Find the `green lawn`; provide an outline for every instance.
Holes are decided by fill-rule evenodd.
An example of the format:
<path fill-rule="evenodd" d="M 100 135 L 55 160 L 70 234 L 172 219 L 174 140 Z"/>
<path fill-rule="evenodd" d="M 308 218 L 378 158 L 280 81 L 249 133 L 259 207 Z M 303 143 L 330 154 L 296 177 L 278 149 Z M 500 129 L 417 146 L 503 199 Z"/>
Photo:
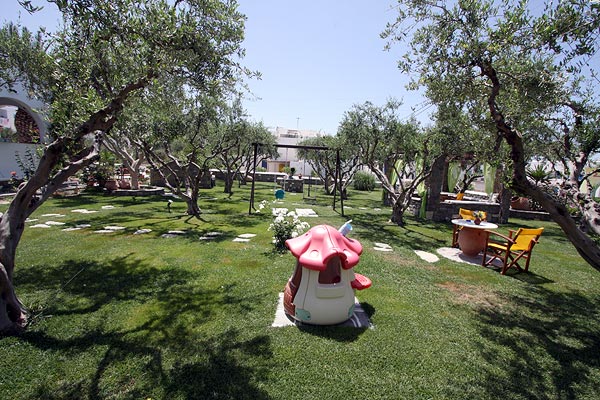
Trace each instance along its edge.
<path fill-rule="evenodd" d="M 534 252 L 529 274 L 501 276 L 497 271 L 443 259 L 433 265 L 419 259 L 413 250 L 431 250 L 450 244 L 452 225 L 410 219 L 404 229 L 387 223 L 390 211 L 380 206 L 381 192 L 349 194 L 345 219 L 331 208 L 331 198 L 319 194 L 316 205 L 303 202 L 302 195 L 286 194 L 284 207 L 313 208 L 320 217 L 306 219 L 312 226 L 324 222 L 338 227 L 347 219 L 354 219 L 351 235 L 365 247 L 356 270 L 372 279 L 373 287 L 357 294 L 371 318 L 372 329 L 328 327 L 271 327 L 278 298 L 295 266 L 293 255 L 273 253 L 268 227 L 271 217 L 265 214 L 248 215 L 249 187 L 236 188 L 230 200 L 219 187 L 202 192 L 201 206 L 205 211 L 201 221 L 184 217 L 185 205 L 177 200 L 168 214 L 165 198 L 117 197 L 90 195 L 50 200 L 31 217 L 43 222 L 49 220 L 65 222 L 66 226 L 26 230 L 19 248 L 15 280 L 19 296 L 33 312 L 32 324 L 22 336 L 0 338 L 0 399 L 532 399 L 600 399 L 600 275 L 580 258 L 554 223 L 515 220 L 499 229 L 500 233 L 515 225 L 547 228 Z M 256 201 L 273 198 L 272 185 L 260 185 Z M 391 254 L 373 251 L 373 242 L 386 242 L 395 248 Z M 127 227 L 113 234 L 92 233 L 108 224 Z M 224 233 L 212 242 L 201 241 L 197 238 L 213 230 Z M 231 240 L 243 233 L 258 234 L 249 243 L 236 243 Z M 92 227 L 65 233 L 62 228 L 86 222 Z M 169 239 L 160 236 L 170 230 L 185 230 L 187 234 Z M 97 213 L 77 214 L 69 210 L 86 208 Z M 146 235 L 133 235 L 140 228 L 153 229 Z M 65 217 L 41 217 L 50 213 L 61 213 Z"/>

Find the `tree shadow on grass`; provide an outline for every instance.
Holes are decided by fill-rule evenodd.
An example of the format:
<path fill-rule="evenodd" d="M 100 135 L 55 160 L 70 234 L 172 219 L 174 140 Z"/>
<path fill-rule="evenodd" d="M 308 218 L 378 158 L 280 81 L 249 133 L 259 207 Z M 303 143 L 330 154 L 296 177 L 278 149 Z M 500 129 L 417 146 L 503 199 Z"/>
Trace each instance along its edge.
<path fill-rule="evenodd" d="M 340 342 L 344 342 L 348 343 L 356 341 L 368 328 L 362 327 L 361 328 L 342 326 L 328 326 L 306 325 L 299 325 L 298 329 L 306 333 L 323 338 L 330 339 Z"/>
<path fill-rule="evenodd" d="M 600 322 L 593 315 L 598 309 L 600 298 L 591 298 L 575 292 L 567 293 L 553 292 L 539 286 L 532 286 L 527 295 L 516 295 L 503 299 L 509 310 L 504 307 L 482 309 L 479 313 L 481 340 L 478 344 L 486 364 L 481 366 L 487 377 L 481 382 L 487 398 L 558 398 L 562 399 L 597 398 L 600 394 L 600 382 L 594 379 L 600 368 Z M 497 368 L 504 372 L 499 374 Z"/>
<path fill-rule="evenodd" d="M 21 336 L 21 340 L 47 354 L 56 354 L 60 362 L 54 367 L 58 370 L 69 370 L 68 363 L 81 358 L 94 360 L 96 367 L 94 373 L 82 380 L 73 380 L 70 373 L 57 383 L 51 377 L 34 388 L 31 398 L 61 399 L 78 398 L 100 399 L 118 395 L 130 398 L 166 398 L 267 399 L 268 395 L 258 386 L 266 377 L 271 368 L 272 360 L 270 339 L 265 335 L 249 335 L 232 328 L 223 333 L 208 333 L 200 328 L 224 313 L 238 315 L 243 318 L 259 301 L 236 287 L 234 283 L 213 288 L 203 288 L 195 273 L 171 268 L 160 269 L 147 265 L 131 256 L 103 262 L 79 262 L 71 260 L 56 268 L 33 267 L 19 272 L 19 284 L 43 287 L 57 287 L 62 294 L 49 305 L 45 312 L 59 321 L 47 321 L 54 326 L 50 334 L 34 325 Z"/>
<path fill-rule="evenodd" d="M 411 249 L 432 251 L 430 250 L 449 245 L 451 238 L 451 229 L 439 224 L 432 223 L 427 221 L 419 221 L 417 225 L 411 222 L 402 227 L 391 223 L 387 222 L 387 217 L 383 218 L 378 214 L 373 214 L 363 213 L 352 216 L 352 225 L 357 229 L 367 232 L 365 235 L 370 241 L 387 243 L 393 246 L 402 246 Z M 429 230 L 436 232 L 446 228 L 448 232 L 447 238 L 441 239 L 426 232 Z M 418 225 L 419 229 L 415 229 Z"/>
<path fill-rule="evenodd" d="M 98 360 L 95 374 L 84 381 L 74 382 L 63 381 L 55 386 L 53 382 L 45 382 L 35 388 L 32 399 L 101 399 L 115 397 L 135 398 L 236 399 L 270 399 L 269 395 L 258 385 L 267 380 L 273 365 L 270 337 L 262 335 L 243 340 L 237 330 L 229 330 L 223 333 L 207 339 L 199 339 L 185 345 L 181 350 L 181 356 L 168 362 L 164 359 L 165 345 L 151 345 L 141 338 L 135 339 L 129 338 L 136 332 L 110 333 L 96 331 L 68 340 L 57 340 L 40 333 L 27 333 L 24 337 L 28 342 L 45 350 L 73 353 L 84 352 L 93 345 L 105 349 Z M 140 373 L 135 374 L 125 368 L 133 364 Z M 137 333 L 143 333 L 143 328 Z"/>
<path fill-rule="evenodd" d="M 298 329 L 304 332 L 312 335 L 335 340 L 339 342 L 352 342 L 358 339 L 369 327 L 358 327 L 335 325 L 329 326 L 325 325 L 321 325 L 299 324 Z M 370 321 L 375 312 L 375 308 L 370 303 L 362 302 L 361 306 Z"/>

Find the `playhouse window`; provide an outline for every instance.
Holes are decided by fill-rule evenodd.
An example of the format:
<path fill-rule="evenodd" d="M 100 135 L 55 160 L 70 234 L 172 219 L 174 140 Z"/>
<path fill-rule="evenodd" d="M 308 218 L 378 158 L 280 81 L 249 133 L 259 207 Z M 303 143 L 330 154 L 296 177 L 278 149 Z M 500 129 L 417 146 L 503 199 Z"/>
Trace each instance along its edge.
<path fill-rule="evenodd" d="M 339 257 L 332 257 L 327 263 L 327 265 L 325 269 L 319 273 L 319 277 L 318 282 L 320 284 L 333 284 L 341 282 L 341 261 Z"/>

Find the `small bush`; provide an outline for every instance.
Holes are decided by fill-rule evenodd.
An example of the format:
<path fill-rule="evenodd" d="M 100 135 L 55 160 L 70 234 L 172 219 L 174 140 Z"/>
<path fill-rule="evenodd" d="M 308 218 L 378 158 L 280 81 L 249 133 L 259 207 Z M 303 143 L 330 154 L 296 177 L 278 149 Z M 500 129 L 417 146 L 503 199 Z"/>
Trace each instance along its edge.
<path fill-rule="evenodd" d="M 375 177 L 371 174 L 366 172 L 358 171 L 355 175 L 353 183 L 354 189 L 362 191 L 372 191 L 375 187 Z"/>

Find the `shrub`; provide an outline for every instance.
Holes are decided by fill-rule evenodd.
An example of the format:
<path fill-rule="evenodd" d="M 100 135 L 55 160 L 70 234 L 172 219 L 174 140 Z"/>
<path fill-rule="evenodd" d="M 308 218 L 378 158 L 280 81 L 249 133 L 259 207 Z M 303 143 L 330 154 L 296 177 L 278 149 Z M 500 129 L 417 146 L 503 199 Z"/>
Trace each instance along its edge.
<path fill-rule="evenodd" d="M 276 214 L 273 221 L 269 226 L 268 230 L 273 232 L 273 243 L 277 252 L 285 252 L 287 249 L 285 245 L 285 241 L 291 238 L 295 238 L 308 229 L 311 226 L 306 222 L 300 220 L 294 211 L 287 212 L 289 211 L 285 208 L 281 208 Z"/>
<path fill-rule="evenodd" d="M 354 189 L 362 191 L 372 191 L 375 187 L 375 178 L 371 173 L 360 171 L 355 174 L 353 183 Z"/>

